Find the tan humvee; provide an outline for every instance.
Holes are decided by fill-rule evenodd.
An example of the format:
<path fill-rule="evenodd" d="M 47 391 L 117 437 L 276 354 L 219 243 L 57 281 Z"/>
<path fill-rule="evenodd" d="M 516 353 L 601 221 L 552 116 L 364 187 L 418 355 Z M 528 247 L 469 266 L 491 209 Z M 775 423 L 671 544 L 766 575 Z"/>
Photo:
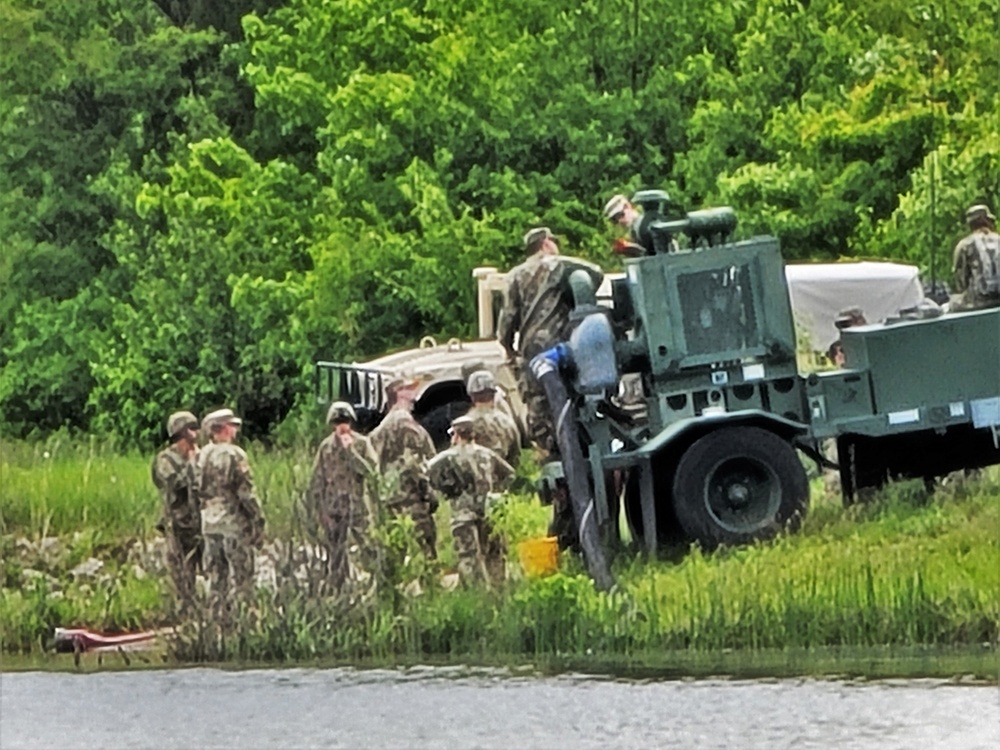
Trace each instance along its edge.
<path fill-rule="evenodd" d="M 395 377 L 404 375 L 421 378 L 423 383 L 413 412 L 440 446 L 447 442 L 447 429 L 452 419 L 466 412 L 470 402 L 465 389 L 465 379 L 476 369 L 486 369 L 493 373 L 499 387 L 498 404 L 512 415 L 524 435 L 524 407 L 517 392 L 516 376 L 506 361 L 505 352 L 495 338 L 495 324 L 506 286 L 506 276 L 493 267 L 474 269 L 473 276 L 477 281 L 478 340 L 468 341 L 453 338 L 441 343 L 429 336 L 424 337 L 417 347 L 392 353 L 361 363 L 316 362 L 317 396 L 321 402 L 338 399 L 347 400 L 358 410 L 360 428 L 366 431 L 376 425 L 388 408 L 384 386 Z"/>

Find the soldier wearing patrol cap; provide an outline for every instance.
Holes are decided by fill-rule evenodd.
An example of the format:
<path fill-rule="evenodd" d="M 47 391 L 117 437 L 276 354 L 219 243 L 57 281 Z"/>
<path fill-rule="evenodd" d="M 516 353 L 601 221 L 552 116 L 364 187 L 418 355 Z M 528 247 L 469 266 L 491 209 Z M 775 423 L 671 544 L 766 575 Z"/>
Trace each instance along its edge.
<path fill-rule="evenodd" d="M 380 424 L 370 434 L 370 441 L 378 458 L 380 471 L 389 478 L 395 489 L 386 500 L 387 511 L 393 515 L 405 513 L 413 519 L 417 534 L 417 540 L 426 557 L 431 560 L 436 559 L 436 529 L 433 516 L 437 505 L 429 486 L 424 466 L 425 462 L 435 455 L 435 448 L 431 437 L 412 415 L 412 410 L 421 382 L 418 378 L 405 376 L 395 378 L 386 385 L 387 396 L 392 406 Z"/>
<path fill-rule="evenodd" d="M 956 245 L 954 252 L 953 288 L 960 296 L 952 301 L 951 310 L 972 310 L 1000 306 L 1000 238 L 996 231 L 994 215 L 985 204 L 975 204 L 966 211 L 966 221 L 971 232 Z"/>
<path fill-rule="evenodd" d="M 461 416 L 451 422 L 452 446 L 435 457 L 428 463 L 427 470 L 432 486 L 443 494 L 451 503 L 451 526 L 461 579 L 466 584 L 477 582 L 498 584 L 504 579 L 502 544 L 490 544 L 490 540 L 496 538 L 487 519 L 487 502 L 492 494 L 500 491 L 514 474 L 514 468 L 494 452 L 476 443 L 473 418 Z M 489 559 L 489 554 L 500 554 L 499 561 Z"/>
<path fill-rule="evenodd" d="M 354 431 L 356 415 L 350 403 L 339 401 L 331 404 L 327 414 L 327 424 L 331 426 L 331 434 L 322 441 L 316 454 L 307 497 L 308 510 L 319 523 L 322 542 L 327 554 L 327 579 L 333 591 L 343 593 L 348 582 L 353 589 L 367 581 L 373 581 L 371 566 L 372 553 L 369 535 L 376 518 L 370 486 L 377 469 L 378 459 L 367 437 Z"/>
<path fill-rule="evenodd" d="M 556 457 L 558 452 L 550 410 L 542 388 L 530 371 L 529 364 L 532 358 L 557 344 L 568 340 L 570 332 L 570 313 L 574 305 L 568 279 L 573 272 L 581 269 L 591 276 L 596 290 L 604 276 L 598 267 L 583 260 L 561 256 L 555 236 L 547 226 L 530 229 L 524 236 L 524 244 L 529 257 L 510 271 L 503 309 L 498 324 L 498 337 L 518 378 L 518 386 L 528 413 L 527 426 L 530 439 L 547 457 Z"/>
<path fill-rule="evenodd" d="M 257 498 L 247 454 L 234 443 L 242 421 L 231 409 L 219 409 L 205 416 L 202 427 L 210 433 L 211 443 L 201 450 L 196 463 L 197 493 L 201 509 L 202 534 L 204 538 L 204 567 L 211 586 L 213 598 L 217 607 L 228 607 L 231 584 L 242 597 L 247 597 L 252 591 L 254 579 L 254 549 L 263 545 L 264 517 Z"/>
<path fill-rule="evenodd" d="M 163 513 L 161 524 L 167 543 L 167 563 L 176 592 L 182 604 L 189 604 L 193 596 L 196 573 L 201 563 L 202 547 L 200 514 L 194 490 L 194 463 L 198 452 L 197 443 L 198 418 L 190 411 L 178 411 L 169 416 L 166 423 L 169 445 L 158 453 L 152 462 L 151 471 L 152 479 L 160 494 Z"/>
<path fill-rule="evenodd" d="M 624 227 L 631 227 L 641 215 L 629 200 L 622 194 L 615 194 L 605 205 L 603 211 L 606 218 L 613 224 Z"/>

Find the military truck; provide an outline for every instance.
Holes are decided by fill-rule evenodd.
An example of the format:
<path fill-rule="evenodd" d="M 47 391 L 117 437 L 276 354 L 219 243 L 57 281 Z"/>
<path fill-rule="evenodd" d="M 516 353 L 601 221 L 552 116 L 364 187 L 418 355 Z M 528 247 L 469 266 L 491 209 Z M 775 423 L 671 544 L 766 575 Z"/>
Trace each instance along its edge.
<path fill-rule="evenodd" d="M 492 336 L 480 334 L 479 340 L 469 341 L 453 337 L 440 344 L 433 337 L 425 336 L 417 347 L 396 352 L 364 362 L 317 361 L 315 372 L 315 389 L 318 401 L 324 403 L 335 399 L 346 400 L 354 405 L 359 417 L 359 427 L 366 432 L 375 427 L 387 411 L 385 387 L 392 378 L 402 375 L 418 377 L 422 382 L 414 408 L 414 415 L 428 431 L 439 448 L 448 443 L 447 430 L 452 419 L 465 413 L 471 403 L 464 387 L 468 374 L 475 369 L 487 369 L 495 375 L 500 392 L 500 403 L 515 419 L 524 435 L 524 407 L 517 392 L 515 375 L 507 364 L 505 351 Z M 480 310 L 494 310 L 506 280 L 493 267 L 474 270 L 478 285 Z"/>
<path fill-rule="evenodd" d="M 477 295 L 477 338 L 471 341 L 452 337 L 441 343 L 427 335 L 414 347 L 362 362 L 317 361 L 315 391 L 321 404 L 334 399 L 348 400 L 357 408 L 361 428 L 367 432 L 379 423 L 387 408 L 384 385 L 396 375 L 416 375 L 423 380 L 415 406 L 415 416 L 426 427 L 439 447 L 446 445 L 449 421 L 469 409 L 469 400 L 464 387 L 465 374 L 479 364 L 493 373 L 502 391 L 501 400 L 524 434 L 525 410 L 516 388 L 516 379 L 506 361 L 504 350 L 495 342 L 495 328 L 507 283 L 507 275 L 493 266 L 473 269 Z M 901 264 L 867 262 L 855 263 L 787 265 L 786 274 L 800 343 L 812 349 L 799 351 L 802 365 L 821 357 L 837 332 L 832 322 L 838 310 L 850 304 L 860 304 L 872 320 L 880 320 L 899 309 L 917 305 L 923 297 L 916 267 Z M 596 293 L 598 304 L 611 307 L 611 284 L 624 277 L 623 273 L 610 273 Z M 620 385 L 627 403 L 640 403 L 638 376 L 626 376 Z"/>
<path fill-rule="evenodd" d="M 659 213 L 661 198 L 652 190 L 633 198 L 646 210 L 647 255 L 627 260 L 624 276 L 612 282 L 612 307 L 601 307 L 585 275 L 570 279 L 579 322 L 570 339 L 533 359 L 530 367 L 545 387 L 554 415 L 571 411 L 559 435 L 562 465 L 553 472 L 553 483 L 566 488 L 589 569 L 600 587 L 612 584 L 605 551 L 617 534 L 619 497 L 634 539 L 652 555 L 664 540 L 696 541 L 706 547 L 748 543 L 797 526 L 808 508 L 809 488 L 800 452 L 822 463 L 821 440 L 836 440 L 845 502 L 852 502 L 863 491 L 899 477 L 937 477 L 956 470 L 1000 463 L 1000 309 L 895 320 L 843 330 L 844 369 L 802 375 L 797 368 L 795 327 L 778 239 L 764 236 L 734 243 L 730 238 L 736 220 L 731 208 L 700 211 L 669 219 Z M 644 409 L 639 416 L 616 403 L 620 380 L 629 374 L 639 376 Z M 687 236 L 687 249 L 676 251 L 679 236 Z"/>

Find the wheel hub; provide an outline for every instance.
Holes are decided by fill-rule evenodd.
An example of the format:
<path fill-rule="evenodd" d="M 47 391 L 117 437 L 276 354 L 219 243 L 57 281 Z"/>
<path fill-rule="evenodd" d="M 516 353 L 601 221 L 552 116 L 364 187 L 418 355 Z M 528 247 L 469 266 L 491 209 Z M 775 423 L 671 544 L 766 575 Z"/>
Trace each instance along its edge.
<path fill-rule="evenodd" d="M 781 492 L 780 483 L 775 473 L 765 464 L 746 457 L 732 457 L 717 464 L 706 478 L 705 491 L 705 505 L 721 526 L 734 533 L 749 533 L 766 526 L 770 523 L 781 502 Z"/>

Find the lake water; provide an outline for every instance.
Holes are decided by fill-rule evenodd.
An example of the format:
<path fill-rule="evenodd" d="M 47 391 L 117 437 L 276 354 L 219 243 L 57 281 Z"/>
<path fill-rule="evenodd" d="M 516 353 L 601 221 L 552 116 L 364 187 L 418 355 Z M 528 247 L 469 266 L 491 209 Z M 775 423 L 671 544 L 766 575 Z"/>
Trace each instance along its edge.
<path fill-rule="evenodd" d="M 891 680 L 872 682 L 813 679 L 736 680 L 628 680 L 571 674 L 551 676 L 505 670 L 435 667 L 400 670 L 296 669 L 230 671 L 206 668 L 85 673 L 22 672 L 0 674 L 0 748 L 312 748 L 601 748 L 759 748 L 768 750 L 812 748 L 994 750 L 1000 746 L 1000 689 L 995 685 L 972 685 L 936 680 Z"/>

